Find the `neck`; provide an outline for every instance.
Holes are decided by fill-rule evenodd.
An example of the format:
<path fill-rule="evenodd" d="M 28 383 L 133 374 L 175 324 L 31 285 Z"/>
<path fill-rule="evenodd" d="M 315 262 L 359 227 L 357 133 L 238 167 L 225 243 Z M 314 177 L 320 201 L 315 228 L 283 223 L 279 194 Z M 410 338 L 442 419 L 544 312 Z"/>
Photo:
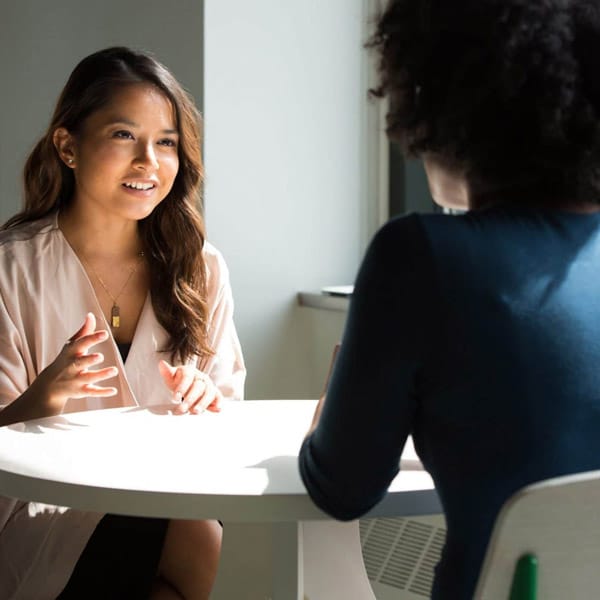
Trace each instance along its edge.
<path fill-rule="evenodd" d="M 78 255 L 83 255 L 86 259 L 101 258 L 112 258 L 116 260 L 126 260 L 139 256 L 143 249 L 136 221 L 105 222 L 101 223 L 95 220 L 84 218 L 71 211 L 59 215 L 58 221 L 59 227 L 67 240 Z"/>
<path fill-rule="evenodd" d="M 465 210 L 469 208 L 470 196 L 470 191 L 464 174 L 456 168 L 450 167 L 449 165 L 433 155 L 428 155 L 423 158 L 423 163 L 427 177 L 430 192 L 435 203 L 442 207 L 452 209 Z"/>

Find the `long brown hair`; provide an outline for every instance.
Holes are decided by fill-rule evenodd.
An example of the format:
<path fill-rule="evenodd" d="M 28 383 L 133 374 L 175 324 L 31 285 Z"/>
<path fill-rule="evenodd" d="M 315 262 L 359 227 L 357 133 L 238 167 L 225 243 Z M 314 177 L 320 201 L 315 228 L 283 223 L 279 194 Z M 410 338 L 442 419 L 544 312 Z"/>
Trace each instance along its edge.
<path fill-rule="evenodd" d="M 213 353 L 208 343 L 207 274 L 202 252 L 205 238 L 204 222 L 199 210 L 203 168 L 200 150 L 201 140 L 200 117 L 193 101 L 169 71 L 150 54 L 121 47 L 112 47 L 95 53 L 83 59 L 72 72 L 59 98 L 48 129 L 29 155 L 24 168 L 24 209 L 5 223 L 4 229 L 40 219 L 55 211 L 67 208 L 73 200 L 74 178 L 72 171 L 60 159 L 53 143 L 53 133 L 61 126 L 76 136 L 87 117 L 107 104 L 118 88 L 135 83 L 149 83 L 155 86 L 170 100 L 175 112 L 179 137 L 179 169 L 170 193 L 149 216 L 137 223 L 150 269 L 150 289 L 153 307 L 158 320 L 170 336 L 169 346 L 163 349 L 182 360 L 194 355 L 207 356 Z"/>

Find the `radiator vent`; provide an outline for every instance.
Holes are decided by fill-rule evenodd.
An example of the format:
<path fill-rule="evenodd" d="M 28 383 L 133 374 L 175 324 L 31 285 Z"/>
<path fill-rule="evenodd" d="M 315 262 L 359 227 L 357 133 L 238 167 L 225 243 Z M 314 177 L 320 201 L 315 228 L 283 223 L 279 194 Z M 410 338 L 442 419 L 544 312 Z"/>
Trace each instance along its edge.
<path fill-rule="evenodd" d="M 360 531 L 363 556 L 368 577 L 372 581 L 401 590 L 406 590 L 420 596 L 429 598 L 433 577 L 433 570 L 439 559 L 445 536 L 443 521 L 438 518 L 387 518 L 365 519 L 360 521 Z"/>

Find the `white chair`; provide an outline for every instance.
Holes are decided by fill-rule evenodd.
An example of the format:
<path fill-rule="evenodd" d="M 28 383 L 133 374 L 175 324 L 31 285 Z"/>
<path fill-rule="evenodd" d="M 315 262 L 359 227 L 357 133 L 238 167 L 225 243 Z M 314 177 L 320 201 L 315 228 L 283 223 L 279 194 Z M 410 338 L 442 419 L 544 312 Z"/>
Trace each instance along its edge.
<path fill-rule="evenodd" d="M 530 485 L 517 492 L 505 503 L 498 516 L 482 568 L 475 594 L 475 600 L 540 600 L 590 599 L 600 597 L 600 470 L 553 478 Z"/>

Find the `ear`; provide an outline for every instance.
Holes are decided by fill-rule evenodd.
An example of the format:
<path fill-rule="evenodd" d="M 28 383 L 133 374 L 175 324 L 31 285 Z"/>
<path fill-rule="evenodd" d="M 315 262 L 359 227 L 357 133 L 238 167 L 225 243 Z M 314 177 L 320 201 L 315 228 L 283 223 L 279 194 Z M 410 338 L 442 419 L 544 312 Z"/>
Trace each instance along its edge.
<path fill-rule="evenodd" d="M 65 163 L 68 168 L 75 168 L 75 141 L 73 137 L 65 127 L 58 127 L 53 134 L 53 143 L 61 160 Z"/>

